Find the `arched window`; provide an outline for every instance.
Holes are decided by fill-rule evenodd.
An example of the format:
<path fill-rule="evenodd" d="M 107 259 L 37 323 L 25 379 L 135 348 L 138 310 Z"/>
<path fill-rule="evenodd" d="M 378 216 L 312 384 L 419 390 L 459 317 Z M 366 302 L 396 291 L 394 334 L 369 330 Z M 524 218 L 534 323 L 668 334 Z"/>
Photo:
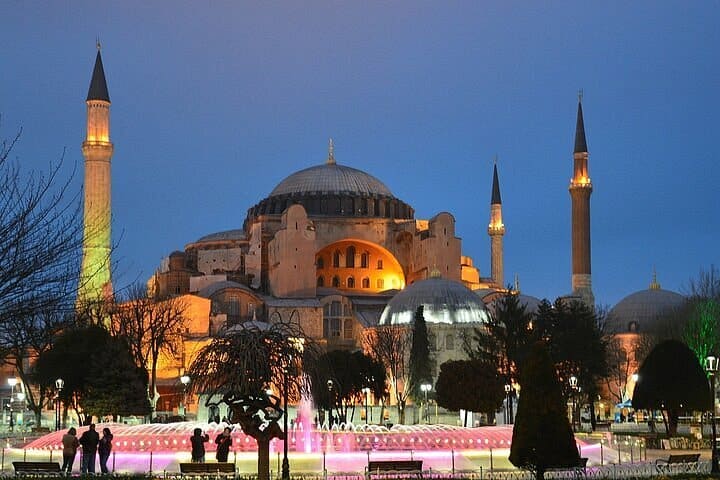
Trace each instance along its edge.
<path fill-rule="evenodd" d="M 384 281 L 382 278 L 378 278 L 376 284 L 378 289 L 383 289 L 384 287 Z"/>
<path fill-rule="evenodd" d="M 324 287 L 324 278 L 323 276 L 319 276 L 317 279 L 317 287 Z"/>
<path fill-rule="evenodd" d="M 350 276 L 352 277 L 348 277 L 347 282 L 347 287 L 350 288 L 355 288 L 355 282 L 354 277 Z"/>
<path fill-rule="evenodd" d="M 369 262 L 369 253 L 367 252 L 363 252 L 361 255 L 361 268 L 368 268 Z"/>
<path fill-rule="evenodd" d="M 324 267 L 324 261 L 323 257 L 318 257 L 316 261 L 317 270 L 318 269 L 323 269 Z"/>
<path fill-rule="evenodd" d="M 445 338 L 445 344 L 446 350 L 454 350 L 454 338 L 453 334 L 447 334 Z"/>
<path fill-rule="evenodd" d="M 334 287 L 336 288 L 340 286 L 340 280 L 338 276 L 334 276 L 332 279 L 332 287 Z"/>
<path fill-rule="evenodd" d="M 356 251 L 354 246 L 349 246 L 346 250 L 346 267 L 349 268 L 353 268 L 355 265 L 355 251 Z"/>
<path fill-rule="evenodd" d="M 382 259 L 378 259 L 377 262 L 377 269 L 379 270 L 383 269 L 383 261 Z"/>
<path fill-rule="evenodd" d="M 370 279 L 367 277 L 366 277 L 362 279 L 362 288 L 366 289 L 369 288 L 370 288 Z"/>
<path fill-rule="evenodd" d="M 333 267 L 338 268 L 340 267 L 340 253 L 337 249 L 333 254 Z"/>

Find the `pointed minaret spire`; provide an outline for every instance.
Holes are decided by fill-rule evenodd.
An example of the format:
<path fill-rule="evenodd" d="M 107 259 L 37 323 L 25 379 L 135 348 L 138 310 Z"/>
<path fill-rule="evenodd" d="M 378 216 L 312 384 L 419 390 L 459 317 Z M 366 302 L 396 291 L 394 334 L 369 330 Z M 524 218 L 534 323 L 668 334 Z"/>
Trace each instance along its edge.
<path fill-rule="evenodd" d="M 590 204 L 590 197 L 593 190 L 593 186 L 588 171 L 588 154 L 585 134 L 582 104 L 583 93 L 581 89 L 578 96 L 578 109 L 573 158 L 573 175 L 571 179 L 569 190 L 571 197 L 571 207 L 572 271 L 571 281 L 573 295 L 579 296 L 589 307 L 594 308 L 594 295 L 592 290 L 591 269 Z"/>
<path fill-rule="evenodd" d="M 584 124 L 582 105 L 583 92 L 581 88 L 578 93 L 578 108 L 576 126 L 575 138 L 574 153 L 580 153 L 588 151 L 585 133 Z"/>
<path fill-rule="evenodd" d="M 92 77 L 86 100 L 88 101 L 95 100 L 100 100 L 110 102 L 108 90 L 105 77 L 100 48 L 100 44 L 98 39 L 97 44 L 97 53 Z"/>
<path fill-rule="evenodd" d="M 494 284 L 500 288 L 504 288 L 503 241 L 503 237 L 505 233 L 505 228 L 502 217 L 502 209 L 497 167 L 497 155 L 494 161 L 493 176 L 490 212 L 490 222 L 488 226 L 488 234 L 491 238 L 491 277 Z"/>
<path fill-rule="evenodd" d="M 335 158 L 334 155 L 334 143 L 332 138 L 329 139 L 328 152 L 328 157 L 326 162 L 328 165 L 332 165 L 336 164 Z"/>

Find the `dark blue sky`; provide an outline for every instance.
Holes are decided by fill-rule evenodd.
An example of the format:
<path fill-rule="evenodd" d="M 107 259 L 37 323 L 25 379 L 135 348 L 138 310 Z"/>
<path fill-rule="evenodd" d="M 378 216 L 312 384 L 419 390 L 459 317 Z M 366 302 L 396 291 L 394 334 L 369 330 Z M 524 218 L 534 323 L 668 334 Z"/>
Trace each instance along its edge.
<path fill-rule="evenodd" d="M 598 303 L 611 305 L 631 292 L 648 287 L 654 265 L 663 288 L 681 291 L 701 268 L 720 264 L 719 163 L 715 147 L 720 106 L 720 8 L 716 1 L 556 2 L 134 2 L 10 2 L 4 4 L 0 44 L 2 137 L 24 128 L 22 142 L 14 153 L 26 168 L 45 168 L 67 148 L 65 170 L 82 163 L 86 95 L 95 55 L 95 37 L 100 36 L 112 107 L 114 240 L 118 242 L 116 285 L 149 277 L 165 255 L 210 232 L 241 227 L 246 211 L 291 172 L 325 161 L 329 136 L 335 140 L 337 161 L 377 176 L 422 219 L 447 210 L 454 214 L 465 254 L 472 256 L 484 276 L 489 274 L 488 220 L 493 155 L 498 154 L 505 225 L 505 270 L 508 281 L 517 273 L 524 293 L 551 299 L 570 290 L 570 211 L 569 184 L 578 89 L 582 87 L 592 183 L 592 253 L 594 289 Z"/>

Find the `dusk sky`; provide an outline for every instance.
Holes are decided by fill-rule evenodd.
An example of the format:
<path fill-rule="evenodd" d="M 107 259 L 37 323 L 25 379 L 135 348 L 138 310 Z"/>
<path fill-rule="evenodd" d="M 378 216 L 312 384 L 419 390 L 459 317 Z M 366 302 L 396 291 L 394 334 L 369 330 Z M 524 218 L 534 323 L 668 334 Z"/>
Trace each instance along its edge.
<path fill-rule="evenodd" d="M 578 89 L 582 89 L 593 193 L 591 199 L 593 285 L 597 303 L 610 306 L 634 291 L 649 287 L 654 266 L 663 288 L 682 292 L 702 268 L 720 264 L 720 160 L 717 153 L 720 101 L 720 4 L 716 1 L 523 2 L 503 1 L 433 2 L 335 2 L 5 1 L 0 36 L 0 137 L 9 138 L 21 127 L 24 135 L 13 154 L 24 168 L 44 170 L 66 150 L 64 174 L 78 167 L 72 188 L 81 189 L 86 98 L 99 36 L 111 102 L 113 240 L 117 243 L 115 287 L 148 278 L 166 255 L 209 233 L 241 227 L 248 208 L 267 196 L 277 183 L 294 172 L 326 161 L 328 137 L 334 138 L 336 162 L 368 172 L 383 181 L 395 195 L 415 208 L 417 219 L 447 211 L 454 215 L 464 254 L 472 257 L 484 277 L 490 274 L 488 225 L 493 158 L 497 154 L 505 225 L 505 281 L 518 274 L 523 293 L 551 299 L 570 292 L 570 181 Z"/>

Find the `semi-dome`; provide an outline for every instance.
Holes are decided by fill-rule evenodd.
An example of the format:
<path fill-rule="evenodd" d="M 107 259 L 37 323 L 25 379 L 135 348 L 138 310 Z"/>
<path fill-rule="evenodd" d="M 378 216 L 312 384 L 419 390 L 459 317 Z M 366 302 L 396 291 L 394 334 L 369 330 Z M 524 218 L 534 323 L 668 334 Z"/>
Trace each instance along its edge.
<path fill-rule="evenodd" d="M 606 332 L 611 333 L 629 333 L 650 332 L 654 331 L 659 319 L 684 305 L 686 298 L 678 293 L 661 289 L 654 279 L 650 288 L 633 293 L 625 297 L 612 308 L 608 314 L 606 324 Z"/>
<path fill-rule="evenodd" d="M 379 325 L 400 325 L 412 323 L 418 306 L 423 305 L 425 321 L 429 324 L 470 324 L 488 322 L 488 313 L 482 300 L 472 291 L 459 282 L 438 278 L 430 278 L 423 280 L 417 281 L 407 287 L 392 298 L 385 308 L 380 318 Z"/>
<path fill-rule="evenodd" d="M 370 174 L 354 168 L 334 163 L 328 163 L 304 169 L 290 175 L 283 180 L 272 190 L 269 197 L 285 195 L 320 194 L 351 194 L 363 196 L 393 197 L 391 191 L 379 180 Z"/>

